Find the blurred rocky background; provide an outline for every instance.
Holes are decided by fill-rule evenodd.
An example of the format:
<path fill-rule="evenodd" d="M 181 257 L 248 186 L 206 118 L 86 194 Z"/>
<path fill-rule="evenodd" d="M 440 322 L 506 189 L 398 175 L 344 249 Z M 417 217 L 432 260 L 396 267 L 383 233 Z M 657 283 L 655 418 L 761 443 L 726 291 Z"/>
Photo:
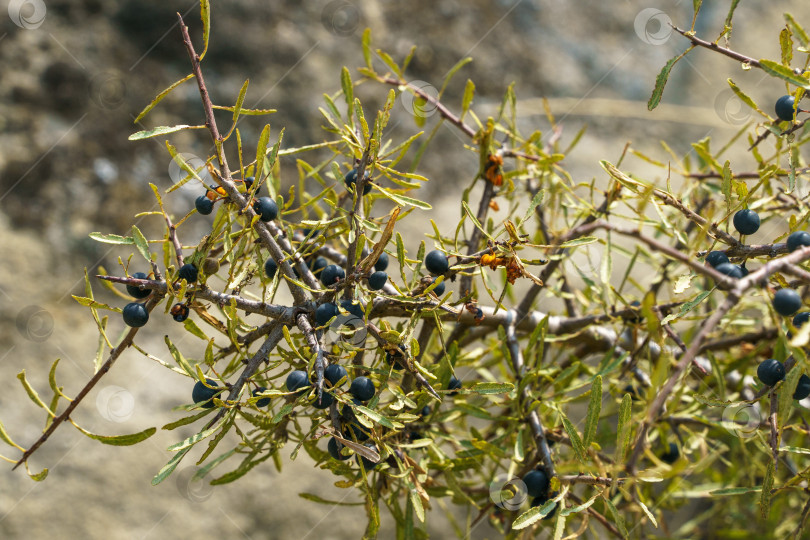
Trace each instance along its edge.
<path fill-rule="evenodd" d="M 710 135 L 719 148 L 752 117 L 730 93 L 725 79 L 731 77 L 767 111 L 785 88 L 758 72 L 706 51 L 698 51 L 676 66 L 660 109 L 647 113 L 646 106 L 656 76 L 667 59 L 684 50 L 687 42 L 665 25 L 690 26 L 692 2 L 622 2 L 539 0 L 285 1 L 236 0 L 213 3 L 211 43 L 203 68 L 215 104 L 232 105 L 245 78 L 251 81 L 245 105 L 255 108 L 274 108 L 272 141 L 283 125 L 285 148 L 327 140 L 318 110 L 324 93 L 339 91 L 340 68 L 362 66 L 360 34 L 370 26 L 374 44 L 401 60 L 413 44 L 418 47 L 406 77 L 440 88 L 447 70 L 467 55 L 475 59 L 457 74 L 442 100 L 457 111 L 467 78 L 476 82 L 475 112 L 482 118 L 494 113 L 509 83 L 515 82 L 522 131 L 550 133 L 539 98 L 547 98 L 563 128 L 563 149 L 584 124 L 589 131 L 564 164 L 578 181 L 605 180 L 598 159 L 617 160 L 627 142 L 658 160 L 669 159 L 657 141 L 665 139 L 681 157 L 690 153 L 690 143 Z M 132 121 L 156 94 L 191 71 L 176 22 L 176 11 L 183 14 L 200 49 L 199 3 L 189 0 L 2 0 L 0 14 L 0 378 L 0 418 L 13 438 L 26 446 L 40 434 L 45 416 L 31 405 L 15 377 L 23 368 L 37 390 L 48 396 L 47 371 L 55 358 L 61 359 L 57 378 L 73 396 L 91 375 L 98 338 L 92 318 L 69 297 L 83 292 L 83 268 L 93 275 L 101 264 L 113 273 L 126 252 L 89 240 L 92 230 L 127 235 L 134 215 L 155 205 L 148 181 L 165 189 L 171 185 L 170 158 L 161 138 L 131 143 L 126 138 L 135 131 L 159 125 L 204 123 L 195 83 L 184 83 L 137 126 Z M 148 482 L 170 457 L 166 447 L 194 431 L 162 432 L 141 445 L 121 449 L 102 446 L 63 426 L 32 460 L 32 468 L 51 468 L 46 482 L 33 484 L 20 469 L 0 468 L 0 538 L 358 538 L 366 525 L 363 506 L 322 506 L 296 497 L 303 490 L 337 502 L 345 497 L 328 472 L 315 470 L 306 454 L 285 463 L 282 475 L 268 462 L 238 482 L 217 488 L 190 482 L 192 459 L 158 488 Z M 133 432 L 178 418 L 171 408 L 189 402 L 190 382 L 131 351 L 126 353 L 79 410 L 75 420 L 89 430 L 107 434 Z M 463 136 L 444 125 L 417 172 L 431 179 L 424 195 L 435 207 L 430 216 L 441 225 L 456 226 L 459 195 L 478 167 L 463 147 Z M 786 10 L 810 28 L 810 7 L 805 0 L 778 1 L 752 0 L 740 3 L 731 44 L 754 58 L 779 58 L 778 33 Z M 698 33 L 712 40 L 720 33 L 730 1 L 707 1 L 697 22 Z M 206 157 L 212 151 L 206 132 L 197 131 L 170 138 L 180 151 Z M 406 106 L 396 106 L 391 136 L 405 136 L 417 130 Z M 184 216 L 198 192 L 181 189 L 165 199 L 175 216 Z M 366 101 L 367 117 L 383 100 L 389 88 L 366 84 L 356 90 Z M 249 117 L 239 125 L 247 148 L 254 148 L 263 118 Z M 438 503 L 428 531 L 437 538 L 454 535 Z M 162 327 L 146 327 L 142 346 L 163 351 Z M 624 162 L 631 171 L 662 179 L 662 173 L 635 157 Z M 294 159 L 281 162 L 283 182 L 297 179 Z M 498 536 L 485 522 L 472 533 L 476 539 Z M 193 244 L 200 222 L 190 225 L 184 243 Z M 733 156 L 740 170 L 752 161 L 743 152 Z M 123 325 L 114 317 L 110 334 L 117 337 Z M 424 129 L 432 129 L 439 117 L 433 114 Z M 10 447 L 3 447 L 0 454 L 17 457 Z M 139 217 L 145 231 L 153 230 L 149 221 Z M 358 502 L 353 492 L 342 502 Z M 182 344 L 180 331 L 168 330 Z"/>

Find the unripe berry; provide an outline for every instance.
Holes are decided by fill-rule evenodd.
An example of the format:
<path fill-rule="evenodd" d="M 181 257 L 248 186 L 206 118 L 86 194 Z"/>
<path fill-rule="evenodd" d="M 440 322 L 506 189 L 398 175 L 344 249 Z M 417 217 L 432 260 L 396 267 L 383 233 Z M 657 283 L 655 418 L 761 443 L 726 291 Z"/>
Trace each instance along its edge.
<path fill-rule="evenodd" d="M 794 289 L 784 288 L 777 291 L 774 295 L 772 304 L 777 313 L 784 316 L 791 316 L 801 309 L 802 303 L 800 296 Z"/>
<path fill-rule="evenodd" d="M 212 408 L 216 405 L 213 402 L 213 398 L 219 395 L 223 390 L 215 388 L 209 388 L 199 381 L 197 381 L 192 390 L 192 401 L 203 408 Z M 214 380 L 206 378 L 206 383 L 210 386 L 217 387 L 217 384 Z"/>
<path fill-rule="evenodd" d="M 794 112 L 795 98 L 791 95 L 784 95 L 778 99 L 775 105 L 775 113 L 780 120 L 787 121 L 792 121 L 794 117 Z"/>
<path fill-rule="evenodd" d="M 550 483 L 549 479 L 546 473 L 540 470 L 533 470 L 526 474 L 522 479 L 527 489 L 528 495 L 533 498 L 547 496 Z"/>
<path fill-rule="evenodd" d="M 171 307 L 170 313 L 175 321 L 180 322 L 184 322 L 188 317 L 190 313 L 189 307 L 182 303 L 176 303 Z"/>
<path fill-rule="evenodd" d="M 259 216 L 261 221 L 268 222 L 276 218 L 278 214 L 278 207 L 275 201 L 269 197 L 260 197 L 253 202 L 253 209 Z"/>
<path fill-rule="evenodd" d="M 708 264 L 714 268 L 717 268 L 720 264 L 729 263 L 729 259 L 725 253 L 721 251 L 712 251 L 706 256 L 705 260 Z"/>
<path fill-rule="evenodd" d="M 810 246 L 810 233 L 803 231 L 795 231 L 789 235 L 786 241 L 786 244 L 789 251 L 792 252 L 803 247 Z"/>
<path fill-rule="evenodd" d="M 190 284 L 196 282 L 198 278 L 198 270 L 193 264 L 187 263 L 179 268 L 178 276 L 180 279 L 184 279 Z"/>
<path fill-rule="evenodd" d="M 757 232 L 761 223 L 759 215 L 755 211 L 748 209 L 742 209 L 735 213 L 733 220 L 733 225 L 738 232 L 744 235 L 750 235 Z"/>
<path fill-rule="evenodd" d="M 291 371 L 286 380 L 286 386 L 289 392 L 295 392 L 301 389 L 309 386 L 309 380 L 308 376 L 306 372 L 301 370 Z"/>
<path fill-rule="evenodd" d="M 386 273 L 382 271 L 378 271 L 373 273 L 369 276 L 368 281 L 369 289 L 376 291 L 382 289 L 385 285 L 387 281 L 388 277 Z"/>
<path fill-rule="evenodd" d="M 324 378 L 330 383 L 332 387 L 335 387 L 339 382 L 347 377 L 347 373 L 346 369 L 342 366 L 338 364 L 331 364 L 326 367 L 324 374 Z"/>
<path fill-rule="evenodd" d="M 126 305 L 123 309 L 122 313 L 125 324 L 131 327 L 143 327 L 148 321 L 149 317 L 149 313 L 146 308 L 145 304 L 134 302 Z"/>
<path fill-rule="evenodd" d="M 258 400 L 257 400 L 255 404 L 257 408 L 267 407 L 271 402 L 271 398 L 267 397 L 264 397 Z M 258 387 L 251 393 L 254 397 L 260 394 L 266 390 L 266 387 Z"/>
<path fill-rule="evenodd" d="M 438 250 L 433 250 L 427 254 L 424 261 L 426 269 L 431 273 L 435 275 L 441 275 L 446 273 L 449 269 L 449 263 L 446 255 L 442 252 Z"/>
<path fill-rule="evenodd" d="M 322 270 L 321 274 L 320 279 L 323 284 L 328 287 L 333 285 L 339 281 L 345 278 L 345 272 L 342 267 L 332 264 L 327 266 Z"/>
<path fill-rule="evenodd" d="M 198 212 L 203 215 L 207 215 L 211 213 L 214 207 L 214 201 L 210 200 L 206 195 L 200 195 L 195 201 L 195 207 Z"/>
<path fill-rule="evenodd" d="M 757 375 L 762 383 L 768 386 L 773 386 L 785 378 L 785 369 L 782 363 L 774 359 L 767 359 L 760 363 L 757 369 Z"/>
<path fill-rule="evenodd" d="M 802 374 L 799 380 L 793 395 L 793 399 L 798 400 L 804 399 L 810 395 L 810 377 L 804 374 Z"/>
<path fill-rule="evenodd" d="M 329 441 L 327 445 L 327 449 L 331 457 L 338 460 L 345 460 L 352 456 L 341 454 L 338 448 L 338 442 L 333 436 Z"/>
<path fill-rule="evenodd" d="M 216 258 L 210 257 L 212 258 L 206 258 L 203 263 L 203 272 L 207 275 L 211 275 L 216 274 L 219 270 L 219 262 Z"/>
<path fill-rule="evenodd" d="M 274 259 L 268 258 L 265 262 L 264 267 L 264 271 L 267 277 L 271 279 L 274 277 L 278 269 L 278 266 Z"/>
<path fill-rule="evenodd" d="M 126 285 L 126 289 L 129 295 L 133 297 L 138 299 L 142 299 L 148 297 L 151 293 L 151 289 L 141 289 L 137 286 L 133 285 Z M 138 279 L 148 279 L 148 275 L 142 272 L 137 272 L 130 277 Z"/>
<path fill-rule="evenodd" d="M 367 377 L 359 376 L 352 381 L 349 391 L 353 396 L 363 402 L 371 400 L 374 396 L 376 391 L 373 381 Z"/>

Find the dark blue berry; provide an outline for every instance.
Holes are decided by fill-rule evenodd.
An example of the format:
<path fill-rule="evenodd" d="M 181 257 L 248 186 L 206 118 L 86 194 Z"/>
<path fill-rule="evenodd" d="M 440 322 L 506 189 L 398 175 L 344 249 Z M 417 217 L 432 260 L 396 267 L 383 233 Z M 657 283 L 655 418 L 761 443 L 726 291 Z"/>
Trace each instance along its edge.
<path fill-rule="evenodd" d="M 680 452 L 676 443 L 669 443 L 668 450 L 661 456 L 661 460 L 666 463 L 671 464 L 677 461 L 680 457 Z"/>
<path fill-rule="evenodd" d="M 375 270 L 380 271 L 384 271 L 387 269 L 389 262 L 389 258 L 386 252 L 382 252 L 380 256 L 376 262 L 374 266 Z"/>
<path fill-rule="evenodd" d="M 720 264 L 729 263 L 729 259 L 726 254 L 722 251 L 712 251 L 707 255 L 705 259 L 708 264 L 716 269 Z"/>
<path fill-rule="evenodd" d="M 326 268 L 329 264 L 328 260 L 321 256 L 319 256 L 313 260 L 310 265 L 310 269 L 317 278 L 325 267 Z"/>
<path fill-rule="evenodd" d="M 428 405 L 426 405 L 421 409 L 420 414 L 420 415 L 424 417 L 428 416 L 431 412 L 431 407 Z"/>
<path fill-rule="evenodd" d="M 404 349 L 400 344 L 399 348 L 402 352 L 401 353 L 389 351 L 386 351 L 386 360 L 388 364 L 392 366 L 395 371 L 400 371 L 404 368 L 405 362 L 404 353 Z"/>
<path fill-rule="evenodd" d="M 326 409 L 335 401 L 333 395 L 328 392 L 324 391 L 322 394 L 320 401 L 317 392 L 314 392 L 313 397 L 311 404 L 314 408 L 319 409 Z"/>
<path fill-rule="evenodd" d="M 733 220 L 733 225 L 738 232 L 744 235 L 750 235 L 757 232 L 761 223 L 759 215 L 754 211 L 750 209 L 742 209 L 735 213 Z"/>
<path fill-rule="evenodd" d="M 803 231 L 796 231 L 789 235 L 786 242 L 788 250 L 792 252 L 803 247 L 810 246 L 810 233 Z"/>
<path fill-rule="evenodd" d="M 433 250 L 426 255 L 425 260 L 425 268 L 431 273 L 435 275 L 441 275 L 446 273 L 449 269 L 449 263 L 446 255 L 442 252 L 438 250 Z"/>
<path fill-rule="evenodd" d="M 793 326 L 798 329 L 810 320 L 810 312 L 802 312 L 797 314 L 793 317 L 792 322 Z"/>
<path fill-rule="evenodd" d="M 278 266 L 274 259 L 268 258 L 265 262 L 264 267 L 264 271 L 267 277 L 271 279 L 274 277 L 278 269 Z"/>
<path fill-rule="evenodd" d="M 810 395 L 810 377 L 804 374 L 802 374 L 799 380 L 793 395 L 793 399 L 798 400 L 804 399 Z"/>
<path fill-rule="evenodd" d="M 309 386 L 309 380 L 308 376 L 306 372 L 301 370 L 291 371 L 286 380 L 286 386 L 289 392 L 294 392 Z"/>
<path fill-rule="evenodd" d="M 349 391 L 354 397 L 364 402 L 370 400 L 374 397 L 376 390 L 372 380 L 363 376 L 358 376 L 352 382 Z"/>
<path fill-rule="evenodd" d="M 214 207 L 214 202 L 205 195 L 200 195 L 195 201 L 195 207 L 198 212 L 203 215 L 207 215 L 211 213 Z"/>
<path fill-rule="evenodd" d="M 454 395 L 458 394 L 458 389 L 462 388 L 462 384 L 460 380 L 454 376 L 451 376 L 450 380 L 448 384 L 448 390 L 450 390 L 449 395 L 453 396 Z"/>
<path fill-rule="evenodd" d="M 327 448 L 329 453 L 332 458 L 339 460 L 344 460 L 349 459 L 350 455 L 343 455 L 338 448 L 338 441 L 334 438 L 330 438 L 329 443 L 328 441 Z"/>
<path fill-rule="evenodd" d="M 253 206 L 254 211 L 259 215 L 261 221 L 268 222 L 276 218 L 278 214 L 278 207 L 275 201 L 269 197 L 260 197 L 254 201 Z"/>
<path fill-rule="evenodd" d="M 780 120 L 787 121 L 793 121 L 794 113 L 795 98 L 791 95 L 784 95 L 778 99 L 775 105 L 775 113 Z"/>
<path fill-rule="evenodd" d="M 323 284 L 328 287 L 333 285 L 339 281 L 345 278 L 345 272 L 342 267 L 332 264 L 327 266 L 322 270 L 321 274 L 320 279 Z"/>
<path fill-rule="evenodd" d="M 244 179 L 244 183 L 247 190 L 251 189 L 252 186 L 255 180 L 255 176 L 249 176 L 245 178 Z"/>
<path fill-rule="evenodd" d="M 256 407 L 260 408 L 268 406 L 271 402 L 271 398 L 267 397 L 263 397 L 255 402 Z M 258 387 L 251 393 L 254 397 L 260 394 L 266 390 L 266 387 Z"/>
<path fill-rule="evenodd" d="M 199 381 L 196 382 L 192 391 L 192 401 L 204 408 L 212 408 L 215 406 L 212 400 L 222 392 L 222 389 L 216 389 L 217 383 L 211 379 L 206 378 L 206 383 L 210 386 L 215 387 L 214 389 L 209 388 Z"/>
<path fill-rule="evenodd" d="M 533 470 L 526 474 L 522 479 L 527 489 L 528 495 L 533 498 L 547 496 L 550 483 L 549 479 L 546 473 L 540 470 Z"/>
<path fill-rule="evenodd" d="M 780 315 L 787 316 L 794 315 L 802 306 L 802 302 L 798 293 L 793 289 L 784 288 L 779 290 L 774 294 L 773 303 L 773 307 Z"/>
<path fill-rule="evenodd" d="M 356 416 L 352 407 L 348 405 L 344 405 L 341 411 L 341 415 L 344 420 L 349 423 L 356 422 Z M 353 396 L 352 403 L 356 406 L 363 405 L 363 402 Z"/>
<path fill-rule="evenodd" d="M 432 290 L 432 291 L 436 296 L 440 297 L 445 294 L 446 284 L 443 280 L 442 282 L 435 286 Z"/>
<path fill-rule="evenodd" d="M 732 278 L 739 279 L 743 278 L 743 272 L 739 266 L 731 263 L 725 263 L 718 265 L 715 269 L 719 272 Z"/>
<path fill-rule="evenodd" d="M 144 304 L 135 302 L 126 305 L 122 312 L 124 323 L 131 327 L 142 327 L 148 322 L 149 314 Z"/>
<path fill-rule="evenodd" d="M 135 298 L 140 299 L 148 297 L 151 293 L 151 289 L 141 289 L 137 286 L 133 285 L 126 285 L 126 289 L 129 295 Z M 130 277 L 138 279 L 148 279 L 148 275 L 142 272 L 137 272 Z"/>
<path fill-rule="evenodd" d="M 354 188 L 357 181 L 357 169 L 353 169 L 347 173 L 344 178 L 344 182 L 347 188 L 350 192 L 354 192 Z M 363 195 L 368 194 L 371 190 L 371 184 L 369 180 L 370 176 L 369 171 L 365 171 L 364 177 L 366 181 L 364 187 L 363 191 Z"/>
<path fill-rule="evenodd" d="M 180 279 L 184 279 L 190 284 L 196 282 L 198 278 L 198 270 L 193 264 L 187 263 L 180 267 L 178 274 Z"/>
<path fill-rule="evenodd" d="M 323 326 L 333 317 L 337 314 L 337 306 L 333 303 L 326 303 L 319 305 L 315 312 L 315 320 L 318 326 Z"/>
<path fill-rule="evenodd" d="M 382 271 L 376 271 L 369 276 L 368 281 L 369 289 L 376 291 L 382 289 L 385 285 L 387 281 L 388 277 L 386 273 Z"/>
<path fill-rule="evenodd" d="M 757 375 L 762 383 L 768 386 L 773 386 L 785 378 L 785 369 L 782 363 L 774 359 L 767 359 L 760 363 L 757 369 Z"/>
<path fill-rule="evenodd" d="M 340 305 L 342 309 L 346 311 L 350 314 L 360 319 L 364 319 L 365 314 L 364 309 L 359 303 L 353 302 L 349 300 L 341 300 Z"/>
<path fill-rule="evenodd" d="M 334 387 L 342 380 L 347 377 L 347 373 L 346 369 L 342 366 L 338 364 L 331 364 L 326 367 L 324 372 L 324 376 L 327 381 Z"/>

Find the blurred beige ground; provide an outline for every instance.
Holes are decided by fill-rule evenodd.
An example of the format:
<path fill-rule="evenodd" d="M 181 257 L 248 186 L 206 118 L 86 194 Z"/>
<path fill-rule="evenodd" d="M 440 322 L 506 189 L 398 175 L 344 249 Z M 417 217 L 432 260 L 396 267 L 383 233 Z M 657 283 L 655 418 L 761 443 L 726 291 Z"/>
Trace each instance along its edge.
<path fill-rule="evenodd" d="M 650 114 L 645 108 L 655 77 L 665 61 L 685 48 L 685 40 L 673 34 L 656 46 L 639 38 L 633 22 L 653 2 L 425 0 L 408 2 L 240 1 L 214 3 L 211 46 L 203 68 L 216 103 L 231 104 L 245 78 L 252 79 L 246 105 L 279 109 L 269 120 L 275 134 L 286 125 L 285 146 L 299 146 L 325 139 L 318 110 L 324 93 L 338 90 L 340 67 L 362 65 L 359 36 L 366 25 L 372 28 L 375 44 L 400 59 L 413 43 L 419 46 L 408 76 L 440 88 L 445 72 L 466 55 L 475 59 L 454 78 L 443 100 L 457 110 L 467 77 L 476 82 L 475 109 L 481 117 L 493 112 L 509 82 L 515 81 L 523 132 L 549 129 L 538 100 L 545 96 L 564 125 L 563 147 L 585 122 L 591 127 L 566 166 L 578 181 L 605 180 L 597 159 L 617 160 L 626 142 L 658 159 L 667 159 L 657 141 L 665 138 L 681 156 L 690 152 L 689 143 L 710 135 L 719 148 L 750 118 L 728 95 L 726 79 L 731 77 L 767 111 L 785 88 L 755 71 L 742 71 L 737 63 L 700 50 L 675 68 L 661 108 Z M 92 317 L 69 297 L 83 292 L 83 268 L 94 274 L 100 263 L 114 273 L 117 256 L 127 254 L 87 239 L 89 231 L 126 234 L 134 214 L 154 204 L 147 182 L 169 187 L 169 155 L 159 140 L 130 143 L 126 136 L 140 128 L 131 121 L 158 91 L 190 72 L 173 14 L 183 12 L 199 40 L 199 15 L 196 1 L 47 1 L 44 19 L 36 28 L 22 29 L 0 9 L 0 381 L 0 419 L 18 444 L 30 445 L 41 431 L 45 416 L 30 403 L 15 376 L 23 369 L 42 396 L 48 396 L 47 373 L 54 358 L 61 358 L 57 378 L 73 396 L 92 373 L 97 337 Z M 155 488 L 149 481 L 171 456 L 165 448 L 194 431 L 161 432 L 138 447 L 116 448 L 101 445 L 64 426 L 31 460 L 32 469 L 50 468 L 48 480 L 34 484 L 21 470 L 0 469 L 0 538 L 359 538 L 366 524 L 362 506 L 323 507 L 296 497 L 303 490 L 337 501 L 349 492 L 334 487 L 331 473 L 314 469 L 305 453 L 278 473 L 268 461 L 234 484 L 215 488 L 187 484 L 193 461 L 184 462 L 172 478 Z M 189 401 L 189 381 L 129 351 L 78 410 L 75 420 L 86 429 L 105 434 L 134 432 L 179 418 L 171 409 Z M 432 180 L 425 190 L 435 209 L 429 216 L 450 230 L 458 221 L 458 192 L 468 184 L 478 165 L 462 149 L 459 133 L 443 127 L 418 171 Z M 810 9 L 805 1 L 751 1 L 740 3 L 732 43 L 735 49 L 758 58 L 778 58 L 781 11 L 788 11 L 810 28 Z M 143 126 L 202 123 L 197 89 L 189 82 L 155 108 Z M 709 2 L 697 23 L 699 33 L 712 40 L 722 27 L 728 2 Z M 173 139 L 181 151 L 205 156 L 210 142 L 198 133 Z M 391 131 L 396 138 L 417 131 L 405 106 L 395 108 Z M 691 1 L 659 7 L 679 27 L 689 26 Z M 161 324 L 146 327 L 142 345 L 165 356 Z M 171 210 L 182 216 L 198 193 L 182 189 L 166 200 Z M 356 91 L 367 100 L 366 115 L 383 100 L 388 88 L 364 85 Z M 428 530 L 433 537 L 451 537 L 452 531 L 437 504 Z M 630 157 L 624 165 L 631 171 L 661 179 L 661 171 Z M 247 147 L 254 146 L 261 124 L 251 119 L 240 126 Z M 204 232 L 199 219 L 182 240 L 191 245 Z M 296 177 L 293 160 L 282 161 L 282 176 L 288 183 Z M 169 325 L 169 334 L 191 349 L 198 345 Z M 473 538 L 498 537 L 485 523 L 474 531 Z M 415 217 L 408 225 L 415 232 L 429 229 Z M 383 513 L 385 537 L 391 537 L 390 519 Z M 113 318 L 111 336 L 117 336 L 123 325 Z M 121 302 L 97 288 L 102 301 Z M 3 446 L 1 454 L 16 458 L 14 450 Z M 737 171 L 751 160 L 741 155 Z"/>

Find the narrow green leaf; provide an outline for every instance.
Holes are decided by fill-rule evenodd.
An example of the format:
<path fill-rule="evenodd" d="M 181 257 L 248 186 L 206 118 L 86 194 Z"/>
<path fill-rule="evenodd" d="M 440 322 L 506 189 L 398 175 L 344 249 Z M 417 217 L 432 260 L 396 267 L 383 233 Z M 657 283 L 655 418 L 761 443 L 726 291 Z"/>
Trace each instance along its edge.
<path fill-rule="evenodd" d="M 561 417 L 563 424 L 565 430 L 569 436 L 573 448 L 576 455 L 580 462 L 585 463 L 586 461 L 586 450 L 580 437 L 575 427 L 561 411 Z"/>
<path fill-rule="evenodd" d="M 182 418 L 174 422 L 172 422 L 161 427 L 162 430 L 172 430 L 182 426 L 190 424 L 195 422 L 199 419 L 211 413 L 214 409 L 206 409 L 201 412 L 187 417 Z"/>
<path fill-rule="evenodd" d="M 103 234 L 99 232 L 91 232 L 88 236 L 93 239 L 99 242 L 111 244 L 126 245 L 130 245 L 135 243 L 132 237 L 126 237 L 118 235 L 112 234 Z"/>
<path fill-rule="evenodd" d="M 139 252 L 147 261 L 151 261 L 151 256 L 147 239 L 143 235 L 136 225 L 132 225 L 131 231 L 133 240 L 136 247 Z"/>
<path fill-rule="evenodd" d="M 184 456 L 191 448 L 189 447 L 178 453 L 164 466 L 152 480 L 151 483 L 153 486 L 159 484 L 169 476 L 174 470 L 180 462 Z"/>
<path fill-rule="evenodd" d="M 361 41 L 362 47 L 362 51 L 365 62 L 369 70 L 373 70 L 370 48 L 371 32 L 370 28 L 366 28 L 363 33 Z"/>
<path fill-rule="evenodd" d="M 373 188 L 378 190 L 387 198 L 402 206 L 413 206 L 425 210 L 431 210 L 432 206 L 425 202 L 399 194 L 382 187 L 376 184 L 372 184 Z"/>
<path fill-rule="evenodd" d="M 189 318 L 184 321 L 184 328 L 193 335 L 205 341 L 208 341 L 208 337 L 203 331 L 193 320 Z"/>
<path fill-rule="evenodd" d="M 759 61 L 762 68 L 766 73 L 782 79 L 789 83 L 806 90 L 810 90 L 810 80 L 802 75 L 798 75 L 791 69 L 771 60 L 763 59 Z"/>
<path fill-rule="evenodd" d="M 463 119 L 470 107 L 473 100 L 474 95 L 475 87 L 474 83 L 468 79 L 465 88 L 462 101 L 462 109 L 460 119 Z"/>
<path fill-rule="evenodd" d="M 788 420 L 793 402 L 793 395 L 802 373 L 801 367 L 797 364 L 792 368 L 783 382 L 778 394 L 778 411 L 777 413 L 778 425 L 780 429 L 785 425 Z"/>
<path fill-rule="evenodd" d="M 583 443 L 586 448 L 590 446 L 591 441 L 595 440 L 595 436 L 597 431 L 597 426 L 601 411 L 602 393 L 602 377 L 598 374 L 594 379 L 591 388 L 591 394 L 586 417 Z"/>
<path fill-rule="evenodd" d="M 657 75 L 655 86 L 651 96 L 648 102 L 648 110 L 651 111 L 657 107 L 662 97 L 664 89 L 671 71 L 674 66 L 692 47 L 680 55 L 669 60 L 662 69 L 658 76 Z"/>
<path fill-rule="evenodd" d="M 191 378 L 197 379 L 197 375 L 195 370 L 191 366 L 182 354 L 171 341 L 168 335 L 164 335 L 164 340 L 172 356 L 180 368 L 188 374 Z"/>
<path fill-rule="evenodd" d="M 630 394 L 626 393 L 623 397 L 620 407 L 617 430 L 617 438 L 616 461 L 619 462 L 623 461 L 630 443 L 631 420 L 632 406 L 632 399 Z"/>
<path fill-rule="evenodd" d="M 269 143 L 269 137 L 271 128 L 269 124 L 266 124 L 263 129 L 260 135 L 256 153 L 256 162 L 254 174 L 256 181 L 260 181 L 264 173 L 265 156 L 267 152 L 267 148 Z M 267 171 L 268 175 L 271 171 Z"/>
<path fill-rule="evenodd" d="M 199 59 L 201 62 L 207 51 L 210 34 L 210 7 L 209 0 L 200 0 L 200 11 L 203 28 L 203 51 L 199 55 Z"/>
<path fill-rule="evenodd" d="M 92 307 L 96 309 L 104 309 L 119 313 L 122 312 L 122 308 L 112 307 L 108 305 L 94 300 L 94 299 L 72 295 L 71 295 L 74 300 L 78 303 L 86 307 Z"/>
<path fill-rule="evenodd" d="M 77 429 L 90 438 L 98 441 L 104 444 L 115 446 L 130 446 L 141 442 L 149 438 L 156 432 L 156 428 L 152 427 L 138 433 L 115 436 L 105 436 L 91 433 L 71 421 Z"/>
<path fill-rule="evenodd" d="M 517 224 L 518 228 L 529 220 L 531 216 L 535 214 L 536 208 L 542 204 L 545 196 L 545 190 L 538 190 L 538 192 L 533 196 L 532 200 L 523 217 Z"/>
<path fill-rule="evenodd" d="M 292 412 L 293 408 L 293 403 L 286 403 L 273 417 L 271 420 L 271 424 L 275 424 L 281 421 L 283 418 L 285 416 Z"/>
<path fill-rule="evenodd" d="M 445 76 L 442 86 L 439 92 L 439 99 L 443 95 L 445 91 L 453 76 L 464 66 L 474 60 L 470 57 L 465 57 L 457 62 L 448 72 Z"/>
<path fill-rule="evenodd" d="M 145 139 L 175 132 L 188 129 L 203 129 L 207 127 L 204 125 L 177 125 L 175 126 L 161 126 L 151 129 L 137 132 L 129 136 L 128 139 L 132 141 Z"/>
<path fill-rule="evenodd" d="M 731 5 L 726 18 L 725 23 L 725 27 L 732 28 L 732 22 L 734 13 L 740 1 L 741 0 L 732 0 Z"/>
<path fill-rule="evenodd" d="M 390 429 L 394 429 L 394 424 L 389 419 L 377 412 L 361 405 L 358 405 L 352 408 L 357 410 L 375 422 L 381 425 Z"/>
<path fill-rule="evenodd" d="M 512 525 L 512 529 L 516 530 L 520 530 L 528 527 L 539 521 L 546 516 L 557 506 L 557 502 L 553 499 L 540 506 L 538 506 L 531 508 L 516 518 Z"/>
<path fill-rule="evenodd" d="M 580 246 L 590 244 L 598 241 L 598 238 L 590 236 L 584 236 L 565 242 L 559 246 L 562 248 L 568 248 Z"/>
<path fill-rule="evenodd" d="M 347 105 L 348 111 L 348 117 L 351 117 L 351 113 L 353 106 L 354 102 L 353 89 L 353 85 L 350 74 L 348 69 L 344 66 L 341 71 L 341 84 L 344 96 L 345 101 Z"/>
<path fill-rule="evenodd" d="M 190 447 L 210 436 L 222 426 L 224 420 L 220 420 L 217 424 L 208 429 L 195 434 L 167 448 L 168 451 L 173 451 L 182 450 Z"/>
<path fill-rule="evenodd" d="M 136 124 L 142 119 L 161 101 L 174 89 L 183 83 L 193 78 L 194 77 L 193 72 L 185 77 L 174 83 L 158 94 L 147 107 L 142 110 L 134 120 Z"/>
<path fill-rule="evenodd" d="M 26 378 L 24 369 L 19 373 L 18 373 L 17 377 L 21 382 L 26 392 L 31 400 L 36 404 L 48 412 L 53 418 L 55 415 L 45 403 L 41 399 L 36 391 L 29 383 Z"/>
<path fill-rule="evenodd" d="M 759 492 L 761 491 L 761 486 L 754 487 L 746 487 L 726 488 L 710 491 L 708 495 L 715 496 L 731 496 Z"/>
<path fill-rule="evenodd" d="M 241 113 L 242 108 L 248 87 L 249 83 L 249 79 L 246 79 L 241 88 L 236 102 L 233 111 L 232 119 L 235 123 Z"/>
<path fill-rule="evenodd" d="M 789 27 L 785 27 L 780 33 L 779 39 L 780 43 L 782 65 L 789 68 L 793 58 L 793 46 L 792 33 Z"/>
<path fill-rule="evenodd" d="M 469 391 L 480 394 L 499 394 L 511 392 L 514 388 L 514 384 L 510 383 L 482 382 L 475 384 Z"/>
<path fill-rule="evenodd" d="M 810 46 L 810 37 L 800 24 L 796 21 L 792 15 L 788 13 L 784 13 L 785 19 L 788 25 L 804 47 Z M 735 3 L 740 0 L 736 0 Z"/>
<path fill-rule="evenodd" d="M 722 171 L 723 178 L 722 185 L 722 191 L 725 197 L 726 208 L 728 209 L 731 208 L 732 202 L 732 193 L 731 189 L 732 183 L 732 172 L 730 168 L 730 161 L 727 160 L 724 165 Z"/>
<path fill-rule="evenodd" d="M 770 509 L 771 495 L 771 489 L 773 488 L 774 480 L 774 462 L 769 462 L 763 482 L 760 500 L 761 512 L 762 519 L 768 519 Z"/>
<path fill-rule="evenodd" d="M 0 422 L 0 440 L 4 441 L 9 445 L 21 451 L 26 451 L 22 447 L 13 442 L 3 426 L 2 422 Z"/>

